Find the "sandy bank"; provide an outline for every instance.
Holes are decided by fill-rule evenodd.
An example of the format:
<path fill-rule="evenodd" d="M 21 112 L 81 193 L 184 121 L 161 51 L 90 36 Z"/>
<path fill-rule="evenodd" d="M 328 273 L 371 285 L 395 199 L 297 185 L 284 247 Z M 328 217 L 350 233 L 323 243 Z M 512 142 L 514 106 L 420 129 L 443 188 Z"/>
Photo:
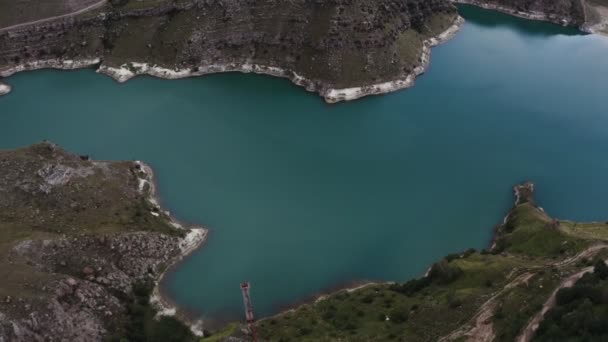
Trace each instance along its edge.
<path fill-rule="evenodd" d="M 41 60 L 29 62 L 12 67 L 3 69 L 0 69 L 0 78 L 3 78 L 11 76 L 18 72 L 38 70 L 41 69 L 50 69 L 71 70 L 89 67 L 97 65 L 102 61 L 98 58 L 90 58 L 92 59 L 70 60 L 61 60 L 57 59 Z M 11 90 L 10 86 L 0 82 L 0 96 L 8 94 Z"/>
<path fill-rule="evenodd" d="M 60 60 L 56 59 L 35 61 L 0 70 L 0 77 L 8 77 L 18 72 L 48 68 L 67 70 L 89 67 L 99 65 L 97 72 L 111 77 L 121 83 L 125 82 L 138 75 L 147 75 L 167 79 L 177 79 L 223 72 L 232 72 L 255 73 L 290 79 L 295 84 L 302 87 L 311 92 L 319 93 L 329 103 L 353 100 L 366 96 L 387 93 L 413 86 L 416 77 L 425 72 L 430 62 L 431 48 L 450 39 L 457 33 L 464 21 L 462 17 L 458 16 L 447 30 L 434 37 L 428 39 L 423 42 L 421 65 L 417 66 L 413 72 L 396 80 L 357 87 L 338 89 L 330 88 L 321 83 L 308 79 L 294 71 L 276 67 L 260 65 L 249 62 L 238 64 L 234 63 L 228 64 L 217 64 L 205 65 L 183 69 L 176 68 L 172 69 L 160 66 L 137 62 L 126 63 L 118 67 L 103 64 L 101 58 L 96 58 L 77 60 Z"/>
<path fill-rule="evenodd" d="M 455 36 L 464 22 L 464 18 L 458 16 L 453 23 L 447 30 L 436 36 L 425 40 L 423 44 L 423 50 L 421 58 L 421 65 L 415 68 L 413 72 L 402 79 L 368 86 L 339 89 L 329 89 L 322 94 L 328 103 L 353 100 L 366 96 L 387 93 L 410 87 L 414 85 L 416 77 L 424 73 L 430 64 L 431 48 L 442 43 L 446 42 Z"/>

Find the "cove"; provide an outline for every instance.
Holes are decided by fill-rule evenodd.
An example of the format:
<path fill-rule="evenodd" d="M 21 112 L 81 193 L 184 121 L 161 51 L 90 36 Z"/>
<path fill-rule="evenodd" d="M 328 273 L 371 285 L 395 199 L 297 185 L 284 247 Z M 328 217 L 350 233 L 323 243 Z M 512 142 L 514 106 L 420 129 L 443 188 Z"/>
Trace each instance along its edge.
<path fill-rule="evenodd" d="M 430 69 L 408 90 L 337 105 L 325 105 L 320 98 L 281 79 L 254 75 L 226 74 L 172 81 L 141 77 L 121 85 L 88 69 L 73 72 L 41 71 L 18 74 L 7 81 L 14 86 L 13 94 L 0 98 L 0 148 L 15 148 L 48 139 L 68 149 L 98 159 L 143 159 L 155 169 L 163 204 L 180 220 L 200 224 L 212 230 L 206 245 L 171 272 L 162 287 L 178 305 L 213 322 L 241 318 L 240 281 L 250 280 L 256 315 L 264 316 L 320 292 L 362 280 L 404 280 L 422 274 L 431 263 L 448 253 L 487 246 L 493 228 L 512 205 L 511 186 L 527 178 L 537 183 L 539 201 L 552 216 L 576 220 L 604 220 L 608 218 L 608 133 L 608 104 L 605 97 L 608 86 L 608 39 L 544 23 L 533 22 L 464 6 L 460 9 L 467 22 L 453 41 L 433 49 Z"/>

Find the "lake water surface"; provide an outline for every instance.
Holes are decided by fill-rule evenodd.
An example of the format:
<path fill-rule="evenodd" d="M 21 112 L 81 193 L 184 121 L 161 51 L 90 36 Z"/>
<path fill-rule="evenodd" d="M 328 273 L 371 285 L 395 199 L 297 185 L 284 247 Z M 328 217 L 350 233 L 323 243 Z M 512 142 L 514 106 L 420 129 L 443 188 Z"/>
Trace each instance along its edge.
<path fill-rule="evenodd" d="M 461 10 L 467 22 L 454 40 L 433 50 L 431 69 L 410 90 L 330 106 L 286 80 L 254 75 L 226 74 L 172 81 L 141 77 L 121 85 L 88 69 L 74 72 L 42 71 L 18 74 L 7 81 L 14 86 L 13 94 L 0 98 L 0 148 L 13 148 L 48 139 L 74 152 L 88 154 L 97 159 L 142 159 L 154 167 L 164 205 L 182 220 L 204 225 L 212 230 L 207 243 L 169 276 L 162 286 L 179 305 L 215 319 L 241 318 L 240 281 L 250 280 L 256 314 L 264 316 L 321 291 L 360 280 L 404 280 L 422 274 L 431 263 L 447 253 L 486 246 L 496 225 L 512 205 L 511 186 L 527 178 L 537 183 L 539 203 L 553 216 L 578 220 L 608 219 L 608 38 L 592 35 L 579 35 L 572 30 L 466 7 Z"/>

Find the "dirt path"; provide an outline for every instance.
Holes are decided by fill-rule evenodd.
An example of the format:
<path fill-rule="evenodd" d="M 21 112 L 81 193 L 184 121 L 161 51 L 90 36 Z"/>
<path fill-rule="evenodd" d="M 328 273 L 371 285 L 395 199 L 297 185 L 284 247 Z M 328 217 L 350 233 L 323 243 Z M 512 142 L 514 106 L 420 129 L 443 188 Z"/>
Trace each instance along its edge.
<path fill-rule="evenodd" d="M 536 273 L 532 272 L 524 272 L 511 281 L 480 306 L 480 307 L 474 316 L 465 324 L 445 337 L 443 337 L 438 341 L 452 341 L 465 336 L 467 341 L 484 342 L 491 342 L 494 338 L 494 333 L 491 319 L 497 304 L 497 299 L 507 291 L 523 283 L 527 283 L 529 279 L 533 277 Z"/>
<path fill-rule="evenodd" d="M 585 258 L 588 259 L 593 256 L 598 252 L 603 249 L 608 248 L 607 244 L 600 243 L 600 244 L 593 245 L 576 255 L 559 262 L 555 263 L 550 266 L 555 267 L 562 267 L 570 265 L 575 263 Z"/>
<path fill-rule="evenodd" d="M 102 0 L 89 6 L 88 6 L 77 11 L 57 16 L 42 19 L 28 22 L 14 25 L 2 28 L 0 28 L 0 33 L 15 29 L 32 25 L 45 23 L 59 19 L 76 16 L 83 13 L 96 9 L 106 4 L 108 0 Z"/>
<path fill-rule="evenodd" d="M 562 261 L 540 267 L 530 268 L 517 276 L 485 302 L 480 307 L 472 318 L 466 323 L 438 341 L 452 341 L 465 336 L 466 341 L 477 342 L 491 342 L 494 338 L 494 332 L 491 320 L 497 305 L 497 300 L 502 294 L 518 285 L 526 283 L 541 269 L 549 267 L 563 267 L 571 265 L 585 258 L 589 258 L 593 256 L 602 249 L 608 248 L 607 244 L 598 244 L 589 247 L 576 255 Z M 559 289 L 566 287 L 570 287 L 586 273 L 593 270 L 593 267 L 587 267 L 563 280 L 544 305 L 542 310 L 533 317 L 517 339 L 518 342 L 526 342 L 530 340 L 536 330 L 545 313 L 555 305 L 555 295 Z M 514 275 L 514 271 L 507 277 L 509 278 Z"/>
<path fill-rule="evenodd" d="M 593 266 L 589 266 L 563 280 L 557 288 L 553 292 L 550 297 L 545 303 L 540 311 L 531 319 L 526 327 L 522 332 L 516 339 L 517 342 L 529 342 L 534 335 L 546 313 L 555 306 L 556 302 L 556 295 L 559 290 L 563 288 L 571 287 L 585 274 L 593 271 L 594 267 Z"/>

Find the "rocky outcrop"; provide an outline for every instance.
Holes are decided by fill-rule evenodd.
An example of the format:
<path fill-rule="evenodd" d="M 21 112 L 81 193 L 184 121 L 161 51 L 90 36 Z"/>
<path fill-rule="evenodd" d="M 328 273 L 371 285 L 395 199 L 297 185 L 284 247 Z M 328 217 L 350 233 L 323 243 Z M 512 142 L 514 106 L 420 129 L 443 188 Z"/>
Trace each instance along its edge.
<path fill-rule="evenodd" d="M 120 78 L 147 72 L 160 77 L 171 75 L 188 76 L 221 71 L 252 71 L 287 77 L 310 90 L 318 92 L 329 100 L 346 99 L 328 95 L 338 89 L 362 88 L 371 89 L 374 85 L 408 81 L 423 64 L 425 49 L 430 40 L 459 23 L 455 7 L 448 0 L 367 0 L 225 1 L 164 1 L 142 4 L 132 0 L 109 5 L 85 14 L 0 32 L 0 75 L 5 77 L 18 70 L 33 68 L 42 61 L 59 60 L 85 61 L 100 60 L 103 72 Z M 401 87 L 380 87 L 373 91 L 362 91 L 362 95 L 397 89 Z M 46 64 L 62 68 L 63 64 Z"/>
<path fill-rule="evenodd" d="M 113 326 L 120 325 L 116 320 L 124 319 L 125 309 L 122 299 L 118 294 L 130 294 L 134 283 L 157 277 L 162 271 L 179 253 L 179 238 L 159 234 L 139 232 L 98 237 L 84 236 L 46 240 L 25 240 L 18 243 L 10 252 L 9 260 L 23 260 L 38 272 L 59 275 L 60 280 L 50 281 L 40 289 L 44 295 L 44 300 L 34 302 L 18 297 L 9 300 L 5 299 L 5 305 L 1 306 L 8 317 L 0 324 L 0 337 L 8 341 L 32 341 L 52 339 L 57 340 L 94 341 L 101 340 Z M 26 309 L 20 313 L 20 307 Z"/>
<path fill-rule="evenodd" d="M 184 228 L 158 207 L 151 170 L 141 162 L 117 162 L 91 161 L 89 157 L 71 154 L 50 143 L 42 143 L 28 148 L 10 151 L 0 151 L 0 279 L 0 341 L 102 341 L 111 333 L 119 336 L 130 314 L 127 308 L 134 292 L 134 284 L 157 283 L 167 269 L 203 243 L 206 232 L 203 228 Z M 165 312 L 164 299 L 156 297 L 153 304 L 160 311 Z"/>

